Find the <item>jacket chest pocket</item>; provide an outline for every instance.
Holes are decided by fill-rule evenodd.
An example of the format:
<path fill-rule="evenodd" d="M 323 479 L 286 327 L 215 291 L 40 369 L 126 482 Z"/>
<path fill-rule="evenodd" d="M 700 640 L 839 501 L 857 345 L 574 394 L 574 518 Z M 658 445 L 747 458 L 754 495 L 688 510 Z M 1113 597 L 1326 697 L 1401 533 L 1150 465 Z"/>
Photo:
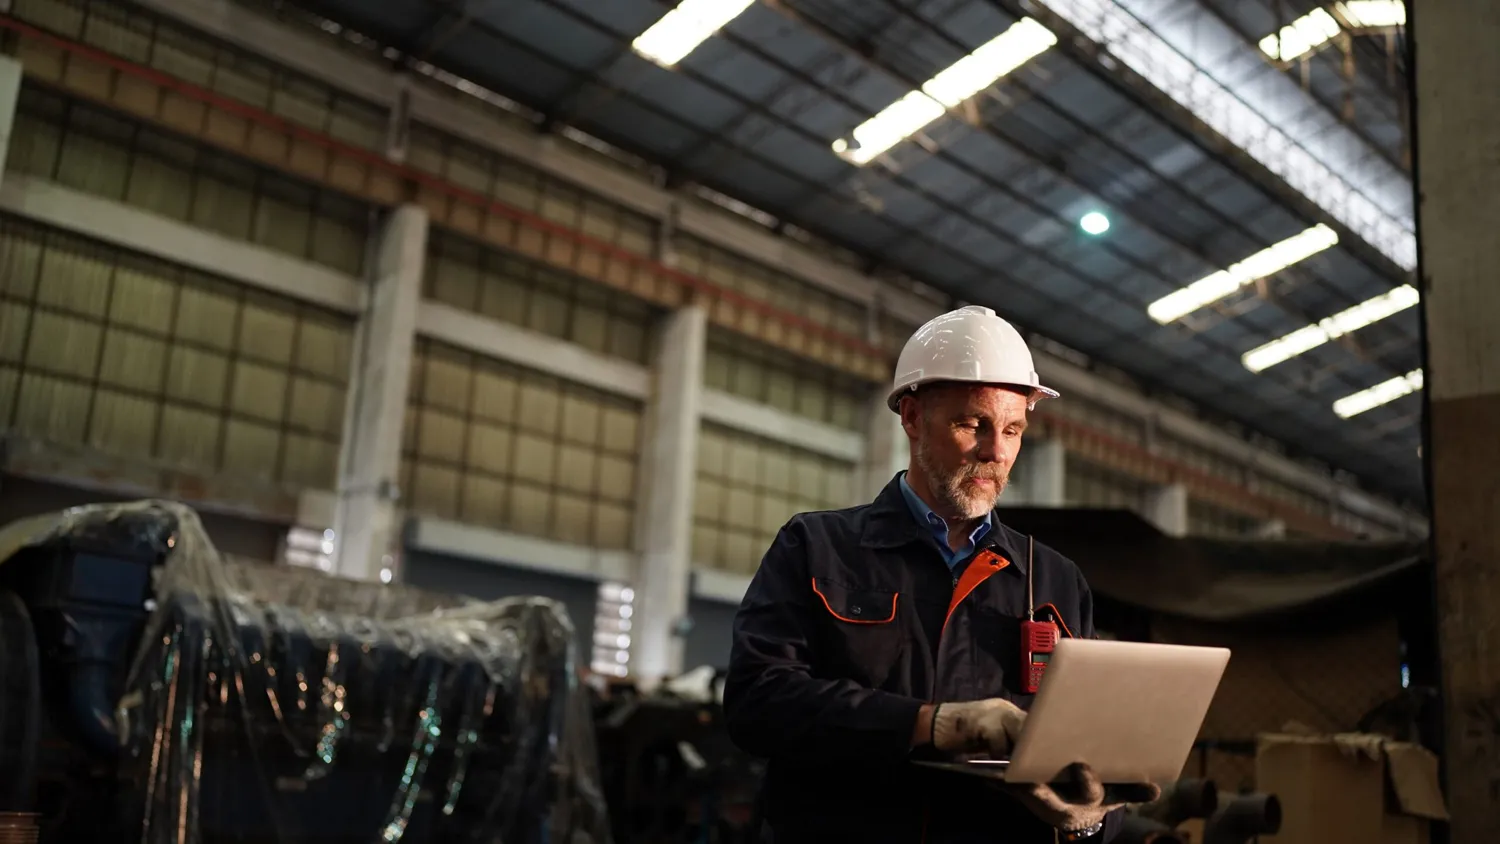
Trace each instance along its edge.
<path fill-rule="evenodd" d="M 824 676 L 848 678 L 870 688 L 881 688 L 891 677 L 892 671 L 905 653 L 906 641 L 900 617 L 900 595 L 898 591 L 852 587 L 815 577 L 812 585 L 818 604 L 825 613 L 820 627 L 824 634 L 823 648 L 817 660 Z"/>

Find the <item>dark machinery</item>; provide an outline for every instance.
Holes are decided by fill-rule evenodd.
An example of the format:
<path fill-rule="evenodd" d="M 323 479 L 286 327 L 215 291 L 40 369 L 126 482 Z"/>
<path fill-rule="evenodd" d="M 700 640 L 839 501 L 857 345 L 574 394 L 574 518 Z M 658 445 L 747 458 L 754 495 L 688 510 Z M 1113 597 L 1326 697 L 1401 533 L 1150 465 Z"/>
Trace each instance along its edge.
<path fill-rule="evenodd" d="M 683 696 L 663 691 L 643 695 L 630 685 L 615 685 L 595 705 L 602 784 L 611 810 L 616 844 L 749 844 L 748 831 L 764 764 L 741 753 L 729 739 L 715 694 L 707 698 Z"/>
<path fill-rule="evenodd" d="M 1216 810 L 1219 794 L 1213 781 L 1198 779 L 1184 779 L 1166 786 L 1157 800 L 1136 807 L 1128 814 L 1118 839 L 1119 844 L 1179 844 L 1183 840 L 1175 830 L 1185 821 L 1191 819 L 1207 818 Z"/>
<path fill-rule="evenodd" d="M 1182 779 L 1165 787 L 1157 800 L 1137 807 L 1135 813 L 1139 817 L 1151 820 L 1173 829 L 1188 819 L 1204 819 L 1210 817 L 1218 808 L 1219 793 L 1214 781 L 1203 779 Z"/>
<path fill-rule="evenodd" d="M 310 571 L 225 564 L 207 541 L 193 512 L 175 504 L 150 503 L 71 510 L 54 519 L 6 529 L 0 551 L 0 769 L 18 774 L 3 780 L 0 810 L 37 810 L 43 815 L 43 841 L 140 842 L 311 842 L 609 841 L 592 755 L 571 745 L 577 715 L 571 627 L 562 609 L 540 598 L 462 605 L 400 588 L 334 581 Z"/>
<path fill-rule="evenodd" d="M 176 520 L 141 511 L 116 512 L 111 519 L 79 518 L 60 531 L 45 518 L 7 526 L 0 550 L 0 614 L 4 617 L 0 639 L 0 677 L 4 677 L 0 742 L 0 767 L 15 773 L 3 780 L 5 811 L 21 812 L 39 809 L 55 820 L 63 815 L 70 801 L 95 808 L 75 814 L 98 816 L 98 806 L 115 808 L 112 787 L 123 746 L 113 713 L 149 615 L 153 573 L 164 561 L 176 528 Z"/>
<path fill-rule="evenodd" d="M 1184 779 L 1165 787 L 1158 800 L 1132 808 L 1117 840 L 1118 844 L 1177 844 L 1184 839 L 1175 831 L 1185 820 L 1204 819 L 1203 844 L 1245 844 L 1260 835 L 1275 835 L 1281 826 L 1280 806 L 1276 796 L 1258 793 L 1234 795 L 1219 792 L 1212 781 L 1204 779 Z"/>
<path fill-rule="evenodd" d="M 1253 793 L 1236 795 L 1220 795 L 1219 807 L 1205 825 L 1204 844 L 1243 844 L 1261 835 L 1274 835 L 1280 830 L 1282 817 L 1278 798 L 1273 795 Z"/>

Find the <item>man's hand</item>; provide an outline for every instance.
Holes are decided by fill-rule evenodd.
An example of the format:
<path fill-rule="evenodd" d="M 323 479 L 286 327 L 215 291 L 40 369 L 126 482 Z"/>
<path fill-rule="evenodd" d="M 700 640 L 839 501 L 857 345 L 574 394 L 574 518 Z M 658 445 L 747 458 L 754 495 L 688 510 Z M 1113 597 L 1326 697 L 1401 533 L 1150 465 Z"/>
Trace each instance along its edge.
<path fill-rule="evenodd" d="M 1026 713 L 1011 702 L 998 698 L 977 701 L 945 703 L 938 705 L 933 719 L 932 734 L 933 745 L 940 751 L 977 753 L 984 752 L 1000 757 L 1009 753 L 1024 724 Z"/>
<path fill-rule="evenodd" d="M 1107 814 L 1129 803 L 1150 802 L 1160 796 L 1160 788 L 1152 783 L 1106 788 L 1087 765 L 1075 764 L 1068 769 L 1068 778 L 1058 783 L 1008 787 L 1010 791 L 1040 820 L 1064 832 L 1079 832 L 1098 826 Z"/>

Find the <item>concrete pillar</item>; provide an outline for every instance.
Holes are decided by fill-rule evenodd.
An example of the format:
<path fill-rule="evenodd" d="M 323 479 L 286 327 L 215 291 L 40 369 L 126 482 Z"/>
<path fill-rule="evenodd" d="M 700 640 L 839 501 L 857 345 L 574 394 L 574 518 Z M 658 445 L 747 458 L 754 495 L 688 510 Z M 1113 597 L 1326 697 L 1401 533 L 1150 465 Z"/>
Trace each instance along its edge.
<path fill-rule="evenodd" d="M 1061 440 L 1045 439 L 1025 444 L 1017 461 L 1020 468 L 1025 506 L 1044 508 L 1060 508 L 1066 506 L 1066 487 L 1065 482 L 1066 452 Z"/>
<path fill-rule="evenodd" d="M 22 77 L 22 65 L 18 61 L 6 56 L 0 56 L 0 181 L 3 181 L 3 172 L 8 153 L 8 147 L 18 102 L 20 81 Z"/>
<path fill-rule="evenodd" d="M 649 682 L 682 671 L 683 641 L 677 633 L 679 621 L 687 615 L 690 590 L 691 532 L 707 323 L 706 311 L 700 306 L 687 306 L 666 317 L 659 331 L 653 364 L 653 392 L 645 416 L 639 479 L 637 542 L 639 557 L 636 581 L 631 661 L 634 675 Z"/>
<path fill-rule="evenodd" d="M 1170 484 L 1152 488 L 1147 491 L 1144 498 L 1142 515 L 1164 533 L 1174 537 L 1182 537 L 1187 535 L 1189 530 L 1189 501 L 1186 488 L 1181 484 Z"/>
<path fill-rule="evenodd" d="M 1424 372 L 1427 412 L 1424 451 L 1428 458 L 1441 682 L 1445 711 L 1446 750 L 1443 758 L 1452 817 L 1450 840 L 1456 844 L 1488 842 L 1500 828 L 1500 716 L 1500 528 L 1500 297 L 1495 268 L 1500 267 L 1500 241 L 1491 230 L 1500 213 L 1500 88 L 1476 81 L 1500 79 L 1500 15 L 1493 0 L 1454 0 L 1450 2 L 1410 4 L 1416 116 L 1415 138 L 1419 241 L 1419 273 L 1427 353 Z M 1413 663 L 1413 684 L 1431 681 L 1423 675 Z"/>
<path fill-rule="evenodd" d="M 891 411 L 886 404 L 887 390 L 881 389 L 871 397 L 866 407 L 865 442 L 864 455 L 859 474 L 859 483 L 852 504 L 868 503 L 874 499 L 895 474 L 906 469 L 910 461 L 909 442 L 899 415 Z"/>
<path fill-rule="evenodd" d="M 396 563 L 401 542 L 398 503 L 401 442 L 426 254 L 429 220 L 425 209 L 407 204 L 390 212 L 381 231 L 366 304 L 358 332 L 351 396 L 346 417 L 334 527 L 336 538 L 336 570 L 343 576 L 365 580 L 392 580 L 399 576 Z"/>

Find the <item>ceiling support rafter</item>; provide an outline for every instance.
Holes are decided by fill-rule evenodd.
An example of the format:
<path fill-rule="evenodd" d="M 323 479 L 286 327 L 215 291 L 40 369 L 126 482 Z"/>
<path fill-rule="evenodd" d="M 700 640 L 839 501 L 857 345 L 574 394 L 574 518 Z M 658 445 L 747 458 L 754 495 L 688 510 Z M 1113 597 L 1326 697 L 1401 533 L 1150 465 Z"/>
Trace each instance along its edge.
<path fill-rule="evenodd" d="M 1026 0 L 985 0 L 1012 15 L 1026 14 L 1036 18 L 1059 35 L 1057 47 L 1124 96 L 1196 141 L 1204 151 L 1220 159 L 1231 169 L 1243 174 L 1304 219 L 1326 223 L 1340 233 L 1340 243 L 1365 264 L 1374 268 L 1394 284 L 1402 283 L 1410 274 L 1242 149 L 1206 125 L 1189 110 L 1117 60 L 1061 16 Z"/>
<path fill-rule="evenodd" d="M 1090 139 L 1097 141 L 1126 160 L 1182 201 L 1191 204 L 1222 227 L 1243 235 L 1253 242 L 1262 241 L 1240 220 L 1234 218 L 1209 203 L 1198 193 L 1186 190 L 1181 184 L 1160 173 L 1150 162 L 1061 107 L 1045 92 L 1032 87 L 1028 80 L 1018 77 L 1011 81 L 1034 101 L 1046 107 L 1049 113 Z M 1099 190 L 1084 184 L 1056 167 L 1042 151 L 1028 148 L 1024 143 L 991 122 L 983 127 L 1008 145 L 1025 152 L 1031 159 L 1043 164 L 1079 189 L 1096 194 Z M 898 0 L 882 0 L 906 19 L 920 24 L 928 31 L 956 48 L 963 49 L 964 45 L 940 26 L 901 5 Z M 1319 274 L 1306 268 L 1299 271 L 1341 300 L 1352 306 L 1360 301 Z M 1285 308 L 1290 316 L 1306 320 L 1306 316 L 1289 308 Z M 1184 246 L 1212 265 L 1196 248 Z M 1133 217 L 1141 217 L 1127 206 L 1125 210 Z M 1386 367 L 1390 365 L 1367 358 L 1371 362 Z M 1372 270 L 1380 273 L 1382 268 L 1371 266 Z M 1396 365 L 1391 371 L 1405 371 Z M 1267 196 L 1273 204 L 1276 200 L 1275 196 Z"/>
<path fill-rule="evenodd" d="M 1059 106 L 1044 91 L 1033 89 L 1029 80 L 1019 76 L 1008 81 L 1028 95 L 1028 99 L 1046 107 L 1051 114 L 1091 140 L 1097 141 L 1125 159 L 1182 200 L 1193 205 L 1221 226 L 1255 239 L 1242 221 L 1232 218 L 1205 200 L 1201 194 L 1186 190 L 1181 184 L 1162 175 L 1151 163 Z M 1373 352 L 1352 331 L 1340 338 L 1340 344 L 1360 362 L 1372 364 L 1392 374 L 1402 374 L 1411 369 L 1411 362 L 1392 362 Z M 917 23 L 952 46 L 963 50 L 964 45 L 939 25 L 928 20 L 919 13 L 903 6 L 896 0 L 882 0 L 906 20 Z M 1318 320 L 1272 292 L 1263 278 L 1257 286 L 1258 295 L 1293 319 L 1309 325 L 1316 324 Z M 1291 277 L 1304 276 L 1351 305 L 1358 304 L 1358 298 L 1350 295 L 1310 268 L 1297 267 Z M 986 126 L 1008 144 L 1027 153 L 1028 157 L 1062 173 L 1040 150 L 1034 150 L 993 123 Z M 1139 220 L 1143 217 L 1133 202 L 1122 207 L 1128 215 Z M 1222 316 L 1233 316 L 1229 308 L 1215 305 L 1214 311 Z M 1417 339 L 1397 330 L 1414 348 Z M 1079 184 L 1080 188 L 1096 194 L 1100 191 L 1091 186 Z M 923 222 L 929 224 L 939 215 L 933 215 Z M 1276 199 L 1267 197 L 1274 204 Z"/>
<path fill-rule="evenodd" d="M 1044 102 L 1050 111 L 1068 122 L 1080 131 L 1110 147 L 1181 196 L 1196 205 L 1221 224 L 1246 236 L 1254 242 L 1261 241 L 1245 226 L 1162 176 L 1146 162 L 1056 106 L 1043 93 L 1031 88 L 1019 75 L 1006 78 L 1007 83 L 1016 85 L 1034 99 Z M 878 61 L 873 50 L 863 50 L 848 42 L 824 24 L 789 6 L 784 0 L 765 0 L 766 4 L 848 54 L 857 57 L 872 68 L 915 90 L 920 88 L 921 82 L 903 74 Z M 1098 193 L 1094 188 L 1079 183 L 1060 169 L 1056 164 L 997 128 L 987 120 L 975 127 L 1052 172 L 1058 179 L 1085 193 Z M 893 0 L 884 0 L 896 13 L 962 50 L 966 48 L 948 33 Z M 982 184 L 998 189 L 1030 207 L 1044 219 L 1050 218 L 1065 225 L 1069 222 L 1052 212 L 981 175 Z M 1215 262 L 1196 249 L 1155 229 L 1152 233 L 1212 266 Z M 1336 286 L 1314 273 L 1304 271 L 1336 295 L 1355 301 Z M 1130 258 L 1122 261 L 1141 270 L 1143 262 Z M 1169 284 L 1180 284 L 1180 281 L 1167 279 L 1158 272 L 1151 272 Z M 1345 381 L 1351 387 L 1359 386 L 1351 381 Z M 950 158 L 944 157 L 951 165 L 956 163 Z M 1385 368 L 1382 362 L 1371 361 Z"/>
<path fill-rule="evenodd" d="M 1023 242 L 1010 232 L 974 219 L 967 211 L 931 194 L 898 174 L 891 174 L 891 181 L 958 216 L 966 216 L 980 228 L 1029 253 L 1039 261 L 1079 280 L 1102 294 L 1129 304 L 1113 286 L 1083 274 L 1076 268 L 1063 265 L 1046 252 Z M 829 91 L 799 69 L 791 66 L 757 45 L 726 31 L 721 31 L 717 36 L 787 74 L 799 78 L 808 86 L 821 89 L 832 100 L 857 114 L 861 107 L 839 92 Z M 949 164 L 1033 210 L 1043 219 L 1050 218 L 1067 225 L 1067 221 L 1047 208 L 1038 206 L 1035 201 L 951 156 L 943 156 Z M 694 72 L 688 66 L 679 66 L 676 71 L 726 97 L 750 107 L 755 106 L 740 94 Z M 1178 280 L 1165 278 L 1155 267 L 1117 248 L 1105 246 L 1118 254 L 1122 262 L 1157 277 L 1169 285 L 1177 284 Z M 618 39 L 621 35 L 610 31 L 599 22 L 553 0 L 541 0 L 584 23 Z M 1117 342 L 1138 339 L 1135 334 L 1099 321 L 1107 330 L 1100 347 L 1107 348 Z M 1306 392 L 1305 383 L 1300 379 L 1292 379 L 1281 373 L 1268 373 L 1265 377 L 1272 377 L 1294 392 Z M 1240 352 L 1209 338 L 1199 336 L 1200 341 L 1238 363 Z M 1196 359 L 1186 365 L 1201 370 L 1213 383 L 1222 383 L 1222 375 Z M 991 281 L 997 275 L 993 267 L 980 267 L 975 277 Z M 894 72 L 861 54 L 861 60 L 871 64 L 874 69 L 896 76 Z M 804 128 L 782 123 L 786 129 L 810 138 L 810 134 Z M 829 40 L 834 45 L 860 53 L 835 37 Z M 767 0 L 768 4 L 784 8 L 783 0 Z M 1340 376 L 1352 390 L 1360 386 Z M 1220 395 L 1229 393 L 1231 388 L 1226 386 L 1220 389 Z M 1155 381 L 1151 376 L 1145 374 L 1143 380 Z M 1167 242 L 1181 243 L 1162 235 Z M 764 110 L 756 109 L 757 113 L 765 115 Z"/>
<path fill-rule="evenodd" d="M 545 55 L 533 45 L 522 42 L 500 30 L 483 26 L 487 34 L 562 70 L 570 76 L 577 77 L 583 72 L 559 64 L 555 58 Z M 698 136 L 712 134 L 698 127 L 689 125 L 681 118 L 630 92 L 611 89 L 614 93 Z M 719 83 L 696 74 L 684 66 L 678 71 L 718 94 L 750 108 L 755 106 L 741 95 Z M 799 183 L 813 185 L 805 176 L 749 150 L 739 150 L 750 160 Z M 621 34 L 613 31 L 599 22 L 553 0 L 540 0 L 597 30 L 620 40 Z M 957 215 L 964 212 L 941 198 L 930 195 L 922 188 L 895 174 L 896 183 L 938 205 L 945 205 Z M 886 218 L 883 223 L 905 233 L 913 240 L 925 243 L 936 249 L 946 249 L 945 245 L 934 241 L 924 233 L 912 231 L 910 227 Z M 980 227 L 989 230 L 1002 240 L 1014 243 L 1044 262 L 1052 263 L 1046 253 L 1020 243 L 1008 232 L 980 223 Z M 1091 315 L 1078 313 L 1074 318 L 1088 321 L 1098 327 L 1100 336 L 1121 337 L 1132 336 Z M 1199 372 L 1207 382 L 1219 382 L 1219 373 L 1195 358 L 1182 362 L 1186 370 Z M 993 278 L 996 274 L 994 268 L 982 265 L 969 255 L 955 255 L 958 259 Z M 798 74 L 797 70 L 751 46 L 752 53 L 789 73 Z M 1073 308 L 1077 302 L 1065 302 L 1039 289 L 1034 295 L 1061 308 Z M 1098 288 L 1101 283 L 1087 276 L 1079 276 L 1075 268 L 1059 266 L 1058 270 L 1077 277 L 1086 284 Z M 1338 430 L 1329 423 L 1315 426 L 1314 430 L 1336 437 Z M 813 137 L 802 127 L 786 126 L 791 131 L 821 143 L 823 139 Z M 1165 389 L 1156 379 L 1148 375 L 1141 379 L 1148 388 Z M 1293 392 L 1298 389 L 1296 384 L 1279 377 L 1274 377 Z M 614 142 L 624 149 L 631 149 L 635 145 L 615 137 Z M 1210 346 L 1227 355 L 1238 354 L 1210 342 Z M 901 267 L 905 271 L 918 277 L 922 274 L 912 267 Z M 1106 289 L 1105 294 L 1118 298 L 1117 292 Z M 716 139 L 718 143 L 733 147 L 732 142 Z M 845 108 L 858 108 L 843 100 Z M 644 154 L 642 150 L 634 148 L 636 155 Z M 834 194 L 837 201 L 848 201 Z M 809 226 L 810 230 L 816 231 L 816 226 Z M 711 178 L 705 182 L 713 186 Z"/>

